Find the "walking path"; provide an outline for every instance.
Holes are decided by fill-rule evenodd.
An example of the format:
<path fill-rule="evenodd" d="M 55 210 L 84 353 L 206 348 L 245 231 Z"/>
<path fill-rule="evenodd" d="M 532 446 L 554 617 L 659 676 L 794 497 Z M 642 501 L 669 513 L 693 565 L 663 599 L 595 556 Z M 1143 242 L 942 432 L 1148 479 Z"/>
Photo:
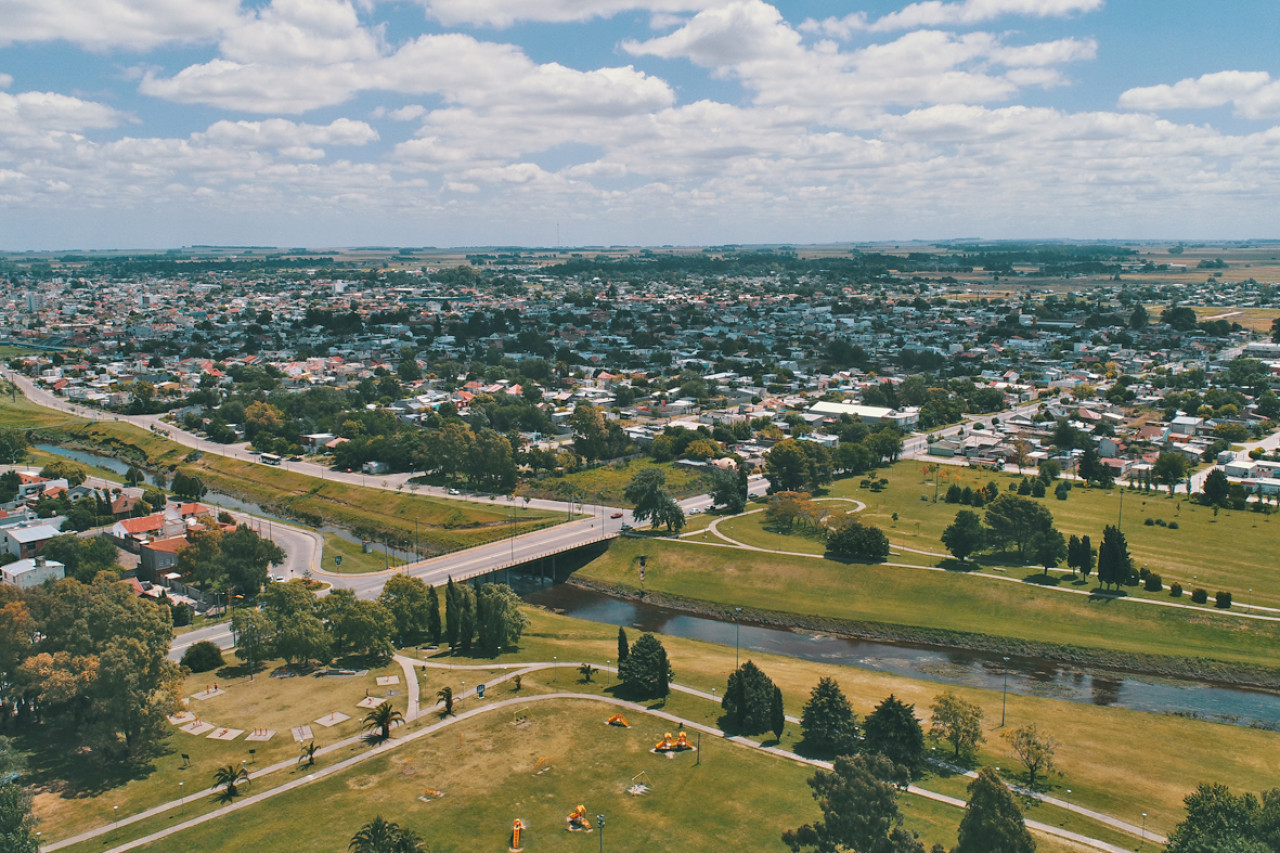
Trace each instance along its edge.
<path fill-rule="evenodd" d="M 272 788 L 236 800 L 221 807 L 113 848 L 106 853 L 124 853 L 230 814 L 343 771 L 401 746 L 473 717 L 518 705 L 557 700 L 577 700 L 598 702 L 663 719 L 687 729 L 723 739 L 737 746 L 765 752 L 777 757 L 830 771 L 832 763 L 808 758 L 778 747 L 768 747 L 750 738 L 726 735 L 722 730 L 634 702 L 606 696 L 568 692 L 557 692 L 532 696 L 520 696 L 470 708 L 405 735 L 377 743 L 368 750 Z M 488 687 L 522 675 L 559 666 L 578 667 L 578 662 L 548 662 L 455 666 L 398 655 L 394 658 L 405 672 L 409 684 L 410 708 L 404 717 L 407 723 L 441 709 L 440 702 L 426 710 L 419 705 L 416 667 L 467 670 L 507 670 L 506 674 L 489 683 Z M 46 851 L 54 851 L 117 831 L 120 826 L 127 826 L 184 806 L 186 798 L 197 802 L 221 792 L 211 787 L 175 801 L 168 802 L 112 823 L 42 847 Z M 1123 832 L 1163 844 L 1167 839 L 1156 833 L 1103 814 L 1035 792 L 1016 787 L 1020 794 L 1086 817 Z M 1124 848 L 1049 824 L 1028 819 L 1027 828 L 1109 853 L 1130 853 Z M 964 809 L 965 801 L 911 784 L 908 793 Z M 250 773 L 251 781 L 296 767 L 297 762 L 288 759 Z M 347 738 L 315 751 L 319 757 L 367 740 L 362 735 Z M 671 690 L 718 703 L 721 697 L 679 684 L 671 684 Z M 455 695 L 455 701 L 475 695 L 474 688 Z M 972 777 L 977 774 L 957 768 L 953 770 Z M 616 667 L 602 667 L 604 671 L 616 673 Z M 799 723 L 797 718 L 788 716 L 788 722 Z"/>

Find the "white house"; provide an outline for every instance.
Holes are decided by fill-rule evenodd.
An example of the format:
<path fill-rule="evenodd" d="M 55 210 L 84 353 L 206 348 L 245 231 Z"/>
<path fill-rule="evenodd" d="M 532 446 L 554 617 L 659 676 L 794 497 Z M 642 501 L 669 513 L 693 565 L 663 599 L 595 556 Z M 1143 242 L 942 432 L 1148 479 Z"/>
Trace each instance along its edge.
<path fill-rule="evenodd" d="M 48 580 L 59 580 L 65 578 L 65 566 L 60 562 L 39 557 L 17 560 L 0 568 L 0 582 L 26 590 L 38 586 Z"/>

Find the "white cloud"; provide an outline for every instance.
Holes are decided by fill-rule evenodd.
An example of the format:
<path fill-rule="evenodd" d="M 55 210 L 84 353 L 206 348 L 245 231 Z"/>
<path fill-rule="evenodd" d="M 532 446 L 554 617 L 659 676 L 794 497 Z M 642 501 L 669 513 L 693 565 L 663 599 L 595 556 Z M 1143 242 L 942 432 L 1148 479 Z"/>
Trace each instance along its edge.
<path fill-rule="evenodd" d="M 217 145 L 282 148 L 300 145 L 362 146 L 379 139 L 377 131 L 365 122 L 341 118 L 327 125 L 302 124 L 283 119 L 272 119 L 258 122 L 242 121 L 220 121 L 212 125 L 202 134 L 196 135 L 195 139 Z"/>
<path fill-rule="evenodd" d="M 800 30 L 846 39 L 854 33 L 863 31 L 878 32 L 929 27 L 971 26 L 1006 16 L 1017 16 L 1037 18 L 1063 17 L 1096 11 L 1104 6 L 1104 0 L 963 0 L 959 2 L 942 2 L 938 0 L 927 0 L 911 4 L 871 22 L 865 12 L 855 12 L 840 18 L 830 17 L 820 21 L 811 19 L 800 24 Z"/>
<path fill-rule="evenodd" d="M 235 62 L 248 63 L 267 62 L 277 65 L 313 63 L 329 64 L 375 60 L 380 55 L 380 40 L 377 33 L 362 27 L 354 7 L 345 0 L 272 0 L 270 5 L 240 20 L 237 25 L 228 29 L 220 43 L 222 57 Z"/>
<path fill-rule="evenodd" d="M 568 22 L 611 17 L 623 11 L 641 10 L 658 13 L 696 12 L 719 5 L 719 0 L 420 0 L 429 14 L 446 25 L 477 25 L 497 27 L 508 27 L 519 22 Z"/>
<path fill-rule="evenodd" d="M 1182 80 L 1173 85 L 1160 85 L 1126 90 L 1120 97 L 1120 106 L 1131 109 L 1155 111 L 1178 109 L 1202 109 L 1232 104 L 1237 115 L 1254 119 L 1280 117 L 1280 80 L 1273 80 L 1268 72 L 1224 71 Z"/>
<path fill-rule="evenodd" d="M 3 0 L 0 4 L 0 46 L 21 42 L 41 42 L 63 40 L 94 50 L 128 49 L 143 50 L 165 44 L 211 40 L 222 30 L 235 24 L 240 8 L 239 0 L 128 0 Z"/>
<path fill-rule="evenodd" d="M 777 8 L 759 0 L 735 0 L 720 7 L 701 12 L 685 25 L 671 34 L 642 42 L 628 40 L 623 43 L 623 49 L 634 54 L 648 54 L 665 58 L 684 57 L 704 66 L 717 67 L 764 60 L 795 58 L 801 53 L 800 36 L 787 26 Z"/>
<path fill-rule="evenodd" d="M 0 89 L 5 89 L 12 85 L 13 81 L 13 76 L 4 73 L 0 73 Z"/>
<path fill-rule="evenodd" d="M 114 127 L 124 119 L 118 111 L 105 105 L 56 93 L 31 91 L 13 95 L 0 92 L 0 136 L 52 132 L 71 132 Z"/>

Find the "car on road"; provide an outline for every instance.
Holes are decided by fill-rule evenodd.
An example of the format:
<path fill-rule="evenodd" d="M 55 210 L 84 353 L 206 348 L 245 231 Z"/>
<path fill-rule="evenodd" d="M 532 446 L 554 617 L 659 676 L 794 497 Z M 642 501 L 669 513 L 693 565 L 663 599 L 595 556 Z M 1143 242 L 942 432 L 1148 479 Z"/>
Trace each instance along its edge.
<path fill-rule="evenodd" d="M 627 524 L 623 524 L 620 528 L 621 531 L 629 531 L 633 529 L 631 525 Z"/>
<path fill-rule="evenodd" d="M 623 513 L 620 511 L 611 514 L 611 519 L 617 519 L 623 517 Z"/>
<path fill-rule="evenodd" d="M 447 494 L 456 496 L 461 494 L 459 490 L 455 488 L 450 488 Z"/>

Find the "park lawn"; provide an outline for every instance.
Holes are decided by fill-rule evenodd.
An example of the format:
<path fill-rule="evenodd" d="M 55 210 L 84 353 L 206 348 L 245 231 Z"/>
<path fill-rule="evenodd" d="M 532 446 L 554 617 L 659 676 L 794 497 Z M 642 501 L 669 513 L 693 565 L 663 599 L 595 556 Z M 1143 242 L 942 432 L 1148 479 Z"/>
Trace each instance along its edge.
<path fill-rule="evenodd" d="M 1238 790 L 1262 791 L 1280 785 L 1280 775 L 1271 759 L 1280 747 L 1280 733 L 1165 715 L 1010 693 L 1007 697 L 1007 730 L 1032 721 L 1060 742 L 1056 758 L 1062 772 L 1050 777 L 1048 791 L 1058 796 L 1072 788 L 1071 802 L 1138 823 L 1142 811 L 1148 812 L 1148 826 L 1165 834 L 1184 816 L 1182 798 L 1202 781 L 1220 781 Z M 927 721 L 934 697 L 949 690 L 983 708 L 986 741 L 977 763 L 1018 769 L 1005 775 L 1015 781 L 1025 781 L 1012 751 L 1000 735 L 1001 691 L 949 685 L 856 668 L 751 652 L 740 657 L 754 660 L 782 690 L 787 714 L 798 718 L 813 686 L 824 676 L 836 678 L 860 719 L 891 693 L 916 706 L 917 716 Z M 458 657 L 459 663 L 504 663 L 549 660 L 554 653 L 564 663 L 557 673 L 542 671 L 524 676 L 525 687 L 605 691 L 614 677 L 600 671 L 591 687 L 579 683 L 576 664 L 586 660 L 598 666 L 616 665 L 617 627 L 559 615 L 539 608 L 525 608 L 531 622 L 517 651 L 494 659 Z M 736 655 L 732 646 L 663 635 L 677 683 L 722 695 Z M 715 705 L 673 692 L 665 709 L 693 721 L 717 725 L 720 712 Z M 781 740 L 783 748 L 794 747 L 803 733 L 793 722 Z M 632 643 L 640 633 L 627 628 Z M 726 625 L 725 637 L 732 639 L 732 628 Z M 932 789 L 932 779 L 921 784 Z"/>
<path fill-rule="evenodd" d="M 7 428 L 31 429 L 80 425 L 86 422 L 79 418 L 34 404 L 14 385 L 6 381 L 0 381 L 0 427 Z"/>
<path fill-rule="evenodd" d="M 606 816 L 603 843 L 612 851 L 734 849 L 784 851 L 781 832 L 820 817 L 805 782 L 812 768 L 704 737 L 701 765 L 688 753 L 669 760 L 648 750 L 669 726 L 665 721 L 638 717 L 629 730 L 604 726 L 607 707 L 567 701 L 532 706 L 528 724 L 518 727 L 498 716 L 467 720 L 277 799 L 140 848 L 145 851 L 218 851 L 230 849 L 276 849 L 286 833 L 291 851 L 339 850 L 360 826 L 379 814 L 419 833 L 434 849 L 445 851 L 500 849 L 510 842 L 511 819 L 519 816 L 527 827 L 523 843 L 535 849 L 591 849 L 603 840 L 597 835 L 571 836 L 564 831 L 565 817 L 579 802 L 587 806 L 594 826 L 598 812 Z M 927 843 L 953 844 L 960 810 L 903 794 L 898 799 L 908 826 Z M 632 776 L 644 770 L 653 790 L 641 797 L 627 795 Z M 325 821 L 303 820 L 316 802 L 324 802 Z M 426 804 L 419 799 L 426 787 L 444 792 L 445 797 Z M 542 757 L 550 759 L 550 769 L 536 776 L 532 771 Z M 1044 842 L 1037 849 L 1054 853 L 1070 849 Z"/>
<path fill-rule="evenodd" d="M 384 571 L 389 567 L 393 568 L 403 565 L 404 561 L 393 555 L 388 555 L 377 549 L 376 543 L 374 552 L 364 553 L 361 545 L 350 541 L 334 533 L 324 533 L 324 567 L 326 571 L 334 571 L 346 574 L 354 574 Z M 343 559 L 340 567 L 335 564 L 332 558 L 336 555 L 341 555 Z"/>
<path fill-rule="evenodd" d="M 667 491 L 678 499 L 707 492 L 710 487 L 709 477 L 703 473 L 668 462 L 656 463 L 649 460 L 629 460 L 622 462 L 607 463 L 558 477 L 549 477 L 532 481 L 521 486 L 519 494 L 562 501 L 570 491 L 576 492 L 585 503 L 600 503 L 610 506 L 631 506 L 623 494 L 628 484 L 638 472 L 655 466 L 665 473 Z"/>
<path fill-rule="evenodd" d="M 643 547 L 647 554 L 647 590 L 718 604 L 836 619 L 868 621 L 1004 637 L 1014 640 L 1098 649 L 1099 663 L 1106 661 L 1108 651 L 1176 656 L 1273 667 L 1280 624 L 1240 619 L 1208 611 L 1159 607 L 1069 594 L 1031 584 L 1016 584 L 968 574 L 863 564 L 652 540 L 645 542 L 624 538 L 613 543 L 608 551 L 579 571 L 580 576 L 633 589 L 636 585 L 634 562 Z"/>
<path fill-rule="evenodd" d="M 1213 593 L 1219 590 L 1232 591 L 1235 601 L 1280 607 L 1280 582 L 1274 570 L 1274 540 L 1280 533 L 1280 518 L 1249 511 L 1224 510 L 1215 518 L 1212 509 L 1194 504 L 1184 496 L 1126 491 L 1124 495 L 1123 528 L 1135 566 L 1160 574 L 1165 586 L 1178 581 L 1189 593 L 1195 584 Z M 978 487 L 994 480 L 1002 494 L 1022 478 L 1014 475 L 946 465 L 939 465 L 938 502 L 933 504 L 934 488 L 932 465 L 918 460 L 906 460 L 882 470 L 890 485 L 881 493 L 860 488 L 856 477 L 833 482 L 830 494 L 863 500 L 868 506 L 858 519 L 882 528 L 893 543 L 941 553 L 940 534 L 964 506 L 944 503 L 943 496 L 950 485 Z M 1043 500 L 1064 536 L 1089 534 L 1096 550 L 1105 524 L 1115 524 L 1120 515 L 1120 491 L 1088 488 L 1075 481 L 1067 501 L 1054 499 L 1052 486 Z M 1144 523 L 1147 518 L 1178 522 L 1179 530 Z"/>

